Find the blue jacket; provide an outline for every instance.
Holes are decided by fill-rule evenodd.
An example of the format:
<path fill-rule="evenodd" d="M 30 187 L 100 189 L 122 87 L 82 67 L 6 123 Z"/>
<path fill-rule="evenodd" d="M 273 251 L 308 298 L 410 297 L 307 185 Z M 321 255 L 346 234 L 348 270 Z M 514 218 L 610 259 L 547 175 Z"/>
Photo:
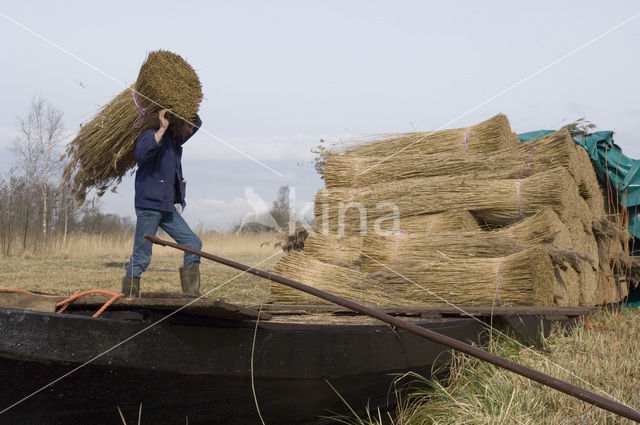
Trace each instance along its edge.
<path fill-rule="evenodd" d="M 185 202 L 186 182 L 183 177 L 181 164 L 182 146 L 190 137 L 181 142 L 175 140 L 170 128 L 168 128 L 160 142 L 156 144 L 155 137 L 156 129 L 150 129 L 143 132 L 137 139 L 134 152 L 135 157 L 138 162 L 135 180 L 135 208 L 147 208 L 162 211 L 175 211 L 175 203 L 180 203 L 183 207 L 187 206 Z M 197 116 L 194 131 L 194 135 L 202 123 Z"/>

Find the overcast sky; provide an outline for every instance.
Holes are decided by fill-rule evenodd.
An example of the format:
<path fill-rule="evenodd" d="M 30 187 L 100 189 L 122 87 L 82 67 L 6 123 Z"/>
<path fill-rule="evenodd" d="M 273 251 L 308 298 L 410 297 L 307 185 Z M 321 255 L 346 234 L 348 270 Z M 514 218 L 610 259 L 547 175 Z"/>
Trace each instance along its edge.
<path fill-rule="evenodd" d="M 65 125 L 70 134 L 137 77 L 138 70 L 149 50 L 166 49 L 182 55 L 199 73 L 205 97 L 200 110 L 204 129 L 185 145 L 183 167 L 188 183 L 186 218 L 191 223 L 226 228 L 252 209 L 247 193 L 271 203 L 280 185 L 295 187 L 297 203 L 310 202 L 322 182 L 311 166 L 311 150 L 321 138 L 336 141 L 382 133 L 467 126 L 501 112 L 507 115 L 515 132 L 556 128 L 583 116 L 603 130 L 614 130 L 616 141 L 629 156 L 640 158 L 640 80 L 637 73 L 640 68 L 640 2 L 505 2 L 330 1 L 214 2 L 85 2 L 6 2 L 0 6 L 0 36 L 5 46 L 1 51 L 0 172 L 6 172 L 14 161 L 9 149 L 17 131 L 16 117 L 26 115 L 32 98 L 40 95 L 63 112 Z M 104 196 L 104 211 L 133 216 L 133 181 L 131 177 L 122 182 L 118 193 Z M 275 173 L 227 146 L 232 145 L 280 174 Z"/>

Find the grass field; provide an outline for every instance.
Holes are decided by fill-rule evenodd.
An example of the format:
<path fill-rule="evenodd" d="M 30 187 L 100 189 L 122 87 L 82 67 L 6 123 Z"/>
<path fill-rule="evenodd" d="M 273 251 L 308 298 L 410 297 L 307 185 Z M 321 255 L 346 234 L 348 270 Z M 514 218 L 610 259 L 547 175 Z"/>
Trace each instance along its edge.
<path fill-rule="evenodd" d="M 0 264 L 0 286 L 46 292 L 55 294 L 70 295 L 77 291 L 99 289 L 120 292 L 121 282 L 132 247 L 132 236 L 103 236 L 73 235 L 64 247 L 57 246 L 34 253 L 26 252 L 18 257 L 3 258 Z M 271 269 L 283 251 L 273 246 L 282 238 L 274 232 L 252 235 L 229 235 L 210 232 L 201 236 L 203 243 L 203 250 L 230 259 L 263 269 Z M 224 297 L 228 301 L 244 301 L 263 300 L 269 298 L 269 283 L 265 280 L 203 259 L 201 266 L 202 292 L 224 285 L 221 289 L 211 292 L 210 297 Z M 140 280 L 142 292 L 181 292 L 178 270 L 182 263 L 183 253 L 173 248 L 154 246 L 151 264 Z M 172 239 L 159 233 L 158 238 Z"/>
<path fill-rule="evenodd" d="M 404 395 L 396 411 L 389 413 L 372 412 L 365 418 L 343 418 L 342 423 L 364 425 L 460 425 L 509 424 L 538 425 L 627 424 L 635 423 L 512 373 L 462 354 L 455 354 L 449 366 L 448 379 L 432 381 L 416 376 L 406 376 L 396 384 L 399 388 L 411 380 L 419 388 Z M 640 408 L 640 350 L 637 345 L 640 340 L 640 309 L 623 308 L 619 311 L 602 311 L 582 320 L 570 331 L 557 328 L 547 340 L 545 352 L 527 349 L 510 339 L 493 334 L 490 350 L 499 355 L 610 398 L 615 399 L 635 408 Z"/>

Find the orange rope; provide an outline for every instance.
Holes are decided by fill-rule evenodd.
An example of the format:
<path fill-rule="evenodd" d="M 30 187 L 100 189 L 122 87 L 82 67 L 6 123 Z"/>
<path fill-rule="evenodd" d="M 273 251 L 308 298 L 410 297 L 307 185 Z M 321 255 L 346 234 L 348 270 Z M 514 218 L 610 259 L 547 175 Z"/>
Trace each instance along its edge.
<path fill-rule="evenodd" d="M 92 317 L 97 317 L 101 315 L 103 311 L 119 298 L 124 297 L 124 294 L 120 293 L 121 294 L 116 294 L 99 309 Z"/>
<path fill-rule="evenodd" d="M 89 291 L 78 292 L 64 300 L 57 303 L 56 306 L 61 308 L 56 312 L 59 313 L 63 312 L 72 302 L 81 297 L 87 295 L 95 293 L 100 293 L 110 295 L 113 297 L 105 303 L 92 317 L 98 317 L 105 309 L 119 298 L 123 297 L 125 295 L 121 293 L 120 294 L 109 291 L 103 290 L 87 290 Z"/>
<path fill-rule="evenodd" d="M 112 304 L 118 299 L 124 297 L 124 294 L 103 290 L 99 290 L 95 289 L 76 293 L 69 297 L 57 303 L 56 302 L 56 307 L 62 307 L 56 313 L 62 313 L 72 302 L 81 297 L 89 294 L 98 293 L 111 295 L 111 298 L 91 317 L 98 317 Z M 48 297 L 60 298 L 60 296 L 43 294 L 37 294 L 27 290 L 18 289 L 12 288 L 0 287 L 0 292 L 9 292 L 18 293 Z"/>
<path fill-rule="evenodd" d="M 113 297 L 119 294 L 110 291 L 102 290 L 89 290 L 87 291 L 77 292 L 73 295 L 64 300 L 57 303 L 56 306 L 61 306 L 67 303 L 70 303 L 83 296 L 94 293 L 100 293 L 110 295 Z"/>

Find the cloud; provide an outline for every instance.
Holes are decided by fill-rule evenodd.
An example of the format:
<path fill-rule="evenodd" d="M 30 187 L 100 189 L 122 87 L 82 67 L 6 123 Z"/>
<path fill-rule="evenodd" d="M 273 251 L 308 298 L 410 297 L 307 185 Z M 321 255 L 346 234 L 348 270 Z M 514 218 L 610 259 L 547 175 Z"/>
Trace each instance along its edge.
<path fill-rule="evenodd" d="M 189 222 L 192 227 L 201 224 L 208 226 L 213 226 L 220 230 L 228 230 L 235 224 L 239 223 L 245 215 L 253 211 L 249 202 L 245 199 L 241 198 L 237 198 L 227 201 L 209 198 L 203 198 L 189 201 L 184 213 L 185 220 Z"/>
<path fill-rule="evenodd" d="M 184 216 L 191 226 L 203 225 L 207 227 L 213 227 L 219 230 L 229 230 L 236 224 L 256 222 L 278 230 L 277 224 L 269 212 L 272 206 L 272 202 L 270 198 L 262 196 L 251 187 L 246 186 L 244 190 L 244 198 L 236 197 L 229 201 L 212 198 L 202 198 L 189 201 L 187 207 L 184 212 Z M 290 201 L 295 203 L 295 219 L 308 221 L 313 219 L 313 203 L 306 200 L 297 200 L 294 188 L 291 193 Z"/>
<path fill-rule="evenodd" d="M 315 155 L 310 150 L 320 145 L 320 139 L 336 142 L 353 136 L 348 133 L 333 136 L 301 134 L 285 136 L 276 136 L 260 138 L 236 137 L 225 138 L 220 136 L 214 138 L 211 134 L 199 133 L 194 137 L 191 145 L 198 154 L 198 158 L 206 160 L 235 159 L 243 159 L 248 158 L 243 153 L 255 159 L 262 161 L 285 160 L 292 160 L 307 161 L 313 159 Z"/>

